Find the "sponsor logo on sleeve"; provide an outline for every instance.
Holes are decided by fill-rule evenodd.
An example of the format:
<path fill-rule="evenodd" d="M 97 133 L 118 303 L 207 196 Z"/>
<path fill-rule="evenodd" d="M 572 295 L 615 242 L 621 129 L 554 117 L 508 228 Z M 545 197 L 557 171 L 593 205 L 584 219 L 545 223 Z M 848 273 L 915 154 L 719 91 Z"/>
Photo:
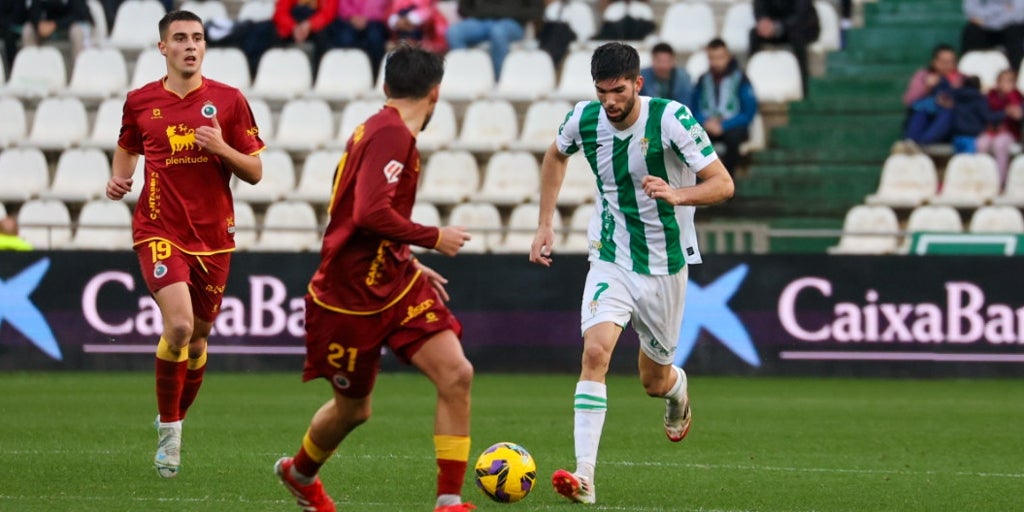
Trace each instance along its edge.
<path fill-rule="evenodd" d="M 397 183 L 405 165 L 396 160 L 392 160 L 387 163 L 383 169 L 384 176 L 389 184 Z"/>

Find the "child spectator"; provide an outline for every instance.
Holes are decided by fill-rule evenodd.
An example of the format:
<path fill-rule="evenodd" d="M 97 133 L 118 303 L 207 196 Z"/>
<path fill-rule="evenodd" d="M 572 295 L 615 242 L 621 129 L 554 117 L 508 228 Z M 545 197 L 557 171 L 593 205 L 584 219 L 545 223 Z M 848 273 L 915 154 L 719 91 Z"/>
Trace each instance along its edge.
<path fill-rule="evenodd" d="M 427 50 L 435 53 L 444 54 L 447 50 L 446 32 L 448 27 L 448 21 L 438 9 L 436 0 L 393 0 L 387 22 L 390 29 L 398 40 L 414 41 Z"/>
<path fill-rule="evenodd" d="M 1003 114 L 1002 122 L 990 124 L 987 130 L 978 137 L 976 142 L 978 151 L 991 154 L 995 157 L 1000 172 L 1001 184 L 1005 184 L 1010 157 L 1011 146 L 1021 141 L 1021 122 L 1024 112 L 1024 96 L 1016 87 L 1017 73 L 1010 69 L 1003 71 L 998 75 L 996 85 L 987 95 L 987 103 L 992 112 Z"/>
<path fill-rule="evenodd" d="M 953 141 L 955 153 L 976 153 L 976 140 L 991 124 L 1002 122 L 1004 114 L 990 111 L 987 100 L 980 90 L 980 79 L 976 76 L 968 76 L 963 79 L 961 87 L 953 91 Z"/>

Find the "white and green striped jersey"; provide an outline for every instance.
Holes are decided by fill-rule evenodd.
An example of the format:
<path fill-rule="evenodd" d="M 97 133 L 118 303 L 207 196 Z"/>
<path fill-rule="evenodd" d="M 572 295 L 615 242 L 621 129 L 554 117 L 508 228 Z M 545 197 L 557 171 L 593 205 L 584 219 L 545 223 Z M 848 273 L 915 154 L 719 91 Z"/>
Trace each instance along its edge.
<path fill-rule="evenodd" d="M 642 179 L 649 174 L 662 178 L 674 188 L 695 185 L 697 173 L 717 159 L 710 139 L 686 106 L 674 101 L 641 96 L 635 107 L 640 109 L 639 119 L 629 128 L 621 132 L 611 125 L 599 101 L 584 101 L 576 104 L 559 129 L 556 145 L 563 154 L 571 155 L 582 149 L 597 180 L 597 206 L 589 224 L 590 259 L 612 262 L 637 273 L 655 275 L 676 274 L 686 264 L 701 263 L 693 221 L 695 206 L 674 207 L 665 202 L 649 198 L 642 190 Z"/>

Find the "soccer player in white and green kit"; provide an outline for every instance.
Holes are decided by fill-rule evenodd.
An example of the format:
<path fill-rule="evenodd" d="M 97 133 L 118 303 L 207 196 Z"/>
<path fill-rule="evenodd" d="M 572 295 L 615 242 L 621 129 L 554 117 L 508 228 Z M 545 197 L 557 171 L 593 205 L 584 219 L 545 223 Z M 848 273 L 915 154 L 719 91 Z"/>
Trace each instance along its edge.
<path fill-rule="evenodd" d="M 529 254 L 531 262 L 550 267 L 555 238 L 552 219 L 569 157 L 581 150 L 596 177 L 597 206 L 588 228 L 590 268 L 582 295 L 581 326 L 584 343 L 581 373 L 574 400 L 575 471 L 556 470 L 551 479 L 556 491 L 575 502 L 595 503 L 594 476 L 598 448 L 608 403 L 605 378 L 613 349 L 625 325 L 631 321 L 641 340 L 638 363 L 641 382 L 647 395 L 666 399 L 664 429 L 671 442 L 681 441 L 690 429 L 691 417 L 685 372 L 673 363 L 683 313 L 688 264 L 701 263 L 693 221 L 695 206 L 717 204 L 733 196 L 734 186 L 729 173 L 717 157 L 708 137 L 686 106 L 674 101 L 638 96 L 644 81 L 639 75 L 639 56 L 633 47 L 615 42 L 602 45 L 592 55 L 591 70 L 598 101 L 584 101 L 575 105 L 560 128 L 557 139 L 543 158 L 539 226 Z"/>

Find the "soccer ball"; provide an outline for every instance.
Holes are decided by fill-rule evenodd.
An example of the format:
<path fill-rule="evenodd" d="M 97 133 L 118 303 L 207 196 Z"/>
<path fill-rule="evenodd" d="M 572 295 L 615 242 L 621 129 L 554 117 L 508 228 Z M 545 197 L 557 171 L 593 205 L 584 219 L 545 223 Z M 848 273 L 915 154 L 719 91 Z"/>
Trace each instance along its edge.
<path fill-rule="evenodd" d="M 476 482 L 481 491 L 494 501 L 505 503 L 513 503 L 521 500 L 529 494 L 536 478 L 536 464 L 531 455 L 520 445 L 509 442 L 500 442 L 489 447 L 478 458 L 475 468 Z"/>

